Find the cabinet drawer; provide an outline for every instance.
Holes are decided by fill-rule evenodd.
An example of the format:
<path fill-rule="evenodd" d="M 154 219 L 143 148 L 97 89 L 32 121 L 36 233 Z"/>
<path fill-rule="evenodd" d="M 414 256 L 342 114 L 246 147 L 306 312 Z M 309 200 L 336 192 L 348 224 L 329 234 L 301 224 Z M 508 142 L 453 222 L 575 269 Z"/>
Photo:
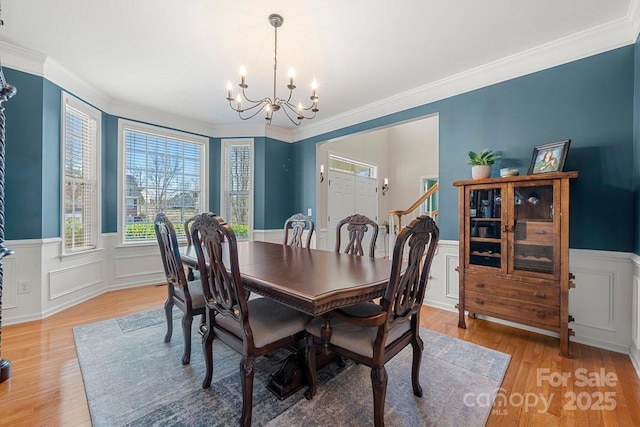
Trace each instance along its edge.
<path fill-rule="evenodd" d="M 479 313 L 491 316 L 500 317 L 517 322 L 534 326 L 559 328 L 559 307 L 539 304 L 493 295 L 489 295 L 485 293 L 472 291 L 469 291 L 465 293 L 465 309 L 472 313 Z"/>
<path fill-rule="evenodd" d="M 515 237 L 516 241 L 526 241 L 526 242 L 542 244 L 553 245 L 554 241 L 553 230 L 553 222 L 531 221 L 520 221 L 516 224 L 515 231 Z"/>
<path fill-rule="evenodd" d="M 465 277 L 465 291 L 472 291 L 484 294 L 488 298 L 495 296 L 499 296 L 529 302 L 547 305 L 556 306 L 560 306 L 560 297 L 559 286 L 547 285 L 515 281 L 500 278 L 468 274 Z"/>

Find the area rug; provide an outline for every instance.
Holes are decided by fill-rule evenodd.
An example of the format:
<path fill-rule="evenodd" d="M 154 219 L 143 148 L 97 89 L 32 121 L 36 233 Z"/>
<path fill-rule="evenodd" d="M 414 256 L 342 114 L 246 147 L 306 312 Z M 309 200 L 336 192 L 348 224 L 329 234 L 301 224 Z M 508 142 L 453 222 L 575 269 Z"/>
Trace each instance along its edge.
<path fill-rule="evenodd" d="M 205 390 L 200 387 L 205 371 L 197 325 L 199 319 L 194 319 L 191 364 L 185 367 L 181 363 L 183 344 L 179 310 L 174 312 L 174 337 L 170 343 L 163 343 L 166 327 L 163 309 L 151 311 L 74 328 L 75 343 L 90 410 L 92 422 L 95 427 L 112 426 L 225 426 L 238 425 L 242 399 L 238 369 L 240 358 L 237 353 L 219 341 L 214 341 L 214 374 L 212 388 Z M 421 328 L 421 336 L 425 343 L 421 369 L 422 399 L 413 395 L 411 385 L 411 347 L 405 349 L 386 365 L 389 379 L 385 409 L 385 423 L 390 426 L 484 426 L 492 407 L 482 397 L 490 396 L 490 403 L 500 386 L 510 359 L 508 355 Z M 303 389 L 284 400 L 277 399 L 266 387 L 270 374 L 289 353 L 281 351 L 257 361 L 254 385 L 253 426 L 353 426 L 372 425 L 373 403 L 369 368 L 348 362 L 343 369 L 333 363 L 320 370 L 318 393 L 311 401 L 306 401 Z"/>

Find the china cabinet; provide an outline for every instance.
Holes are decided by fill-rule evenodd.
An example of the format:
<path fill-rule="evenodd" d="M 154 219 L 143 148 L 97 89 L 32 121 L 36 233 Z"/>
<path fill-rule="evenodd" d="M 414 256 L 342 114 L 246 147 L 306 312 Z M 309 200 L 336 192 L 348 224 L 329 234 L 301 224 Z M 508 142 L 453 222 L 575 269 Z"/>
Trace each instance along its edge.
<path fill-rule="evenodd" d="M 560 354 L 569 356 L 569 336 L 574 334 L 568 325 L 573 319 L 568 312 L 569 289 L 575 286 L 569 268 L 569 180 L 577 178 L 578 172 L 559 172 L 533 175 L 458 181 L 452 183 L 459 188 L 459 295 L 459 328 L 465 328 L 465 310 L 472 319 L 477 313 L 559 333 L 560 337 Z"/>

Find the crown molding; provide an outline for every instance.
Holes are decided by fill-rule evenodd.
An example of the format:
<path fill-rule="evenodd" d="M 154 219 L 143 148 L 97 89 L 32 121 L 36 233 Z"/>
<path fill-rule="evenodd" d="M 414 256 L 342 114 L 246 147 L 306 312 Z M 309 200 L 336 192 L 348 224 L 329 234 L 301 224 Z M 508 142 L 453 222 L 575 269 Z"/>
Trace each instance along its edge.
<path fill-rule="evenodd" d="M 450 97 L 567 63 L 635 43 L 638 33 L 637 29 L 640 21 L 640 0 L 633 0 L 626 17 L 559 39 L 480 66 L 414 89 L 381 100 L 324 120 L 309 124 L 294 131 L 294 142 L 317 136 L 340 129 Z"/>
<path fill-rule="evenodd" d="M 632 24 L 635 37 L 634 36 L 634 41 L 637 40 L 638 36 L 640 32 L 640 0 L 631 0 L 629 6 L 627 13 L 627 20 Z"/>
<path fill-rule="evenodd" d="M 44 66 L 46 58 L 46 55 L 38 52 L 13 45 L 2 41 L 0 41 L 0 56 L 2 65 L 22 72 L 39 76 L 44 78 Z"/>
<path fill-rule="evenodd" d="M 197 120 L 192 120 L 187 117 L 174 114 L 146 107 L 141 107 L 134 104 L 122 102 L 118 100 L 112 100 L 105 111 L 107 113 L 121 118 L 169 128 L 185 132 L 208 137 L 214 135 L 214 127 L 209 123 Z"/>
<path fill-rule="evenodd" d="M 44 77 L 51 82 L 61 87 L 64 91 L 72 93 L 79 98 L 92 105 L 96 108 L 101 110 L 107 113 L 110 102 L 110 98 L 104 93 L 96 89 L 52 59 L 47 57 L 44 63 Z"/>

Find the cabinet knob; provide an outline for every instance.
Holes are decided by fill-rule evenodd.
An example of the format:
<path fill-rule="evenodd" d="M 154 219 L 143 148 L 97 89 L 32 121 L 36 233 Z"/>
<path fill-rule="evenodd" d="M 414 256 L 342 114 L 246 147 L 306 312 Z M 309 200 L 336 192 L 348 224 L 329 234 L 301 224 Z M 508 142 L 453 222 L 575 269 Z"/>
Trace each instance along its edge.
<path fill-rule="evenodd" d="M 538 318 L 544 318 L 546 317 L 546 313 L 544 312 L 537 312 L 536 315 Z"/>
<path fill-rule="evenodd" d="M 536 297 L 541 298 L 546 298 L 546 294 L 541 292 L 535 292 L 532 294 Z"/>
<path fill-rule="evenodd" d="M 476 303 L 481 305 L 485 303 L 484 302 L 482 299 L 475 299 L 475 301 Z"/>
<path fill-rule="evenodd" d="M 482 283 L 477 283 L 474 285 L 478 288 L 483 288 L 484 286 L 484 284 Z"/>

